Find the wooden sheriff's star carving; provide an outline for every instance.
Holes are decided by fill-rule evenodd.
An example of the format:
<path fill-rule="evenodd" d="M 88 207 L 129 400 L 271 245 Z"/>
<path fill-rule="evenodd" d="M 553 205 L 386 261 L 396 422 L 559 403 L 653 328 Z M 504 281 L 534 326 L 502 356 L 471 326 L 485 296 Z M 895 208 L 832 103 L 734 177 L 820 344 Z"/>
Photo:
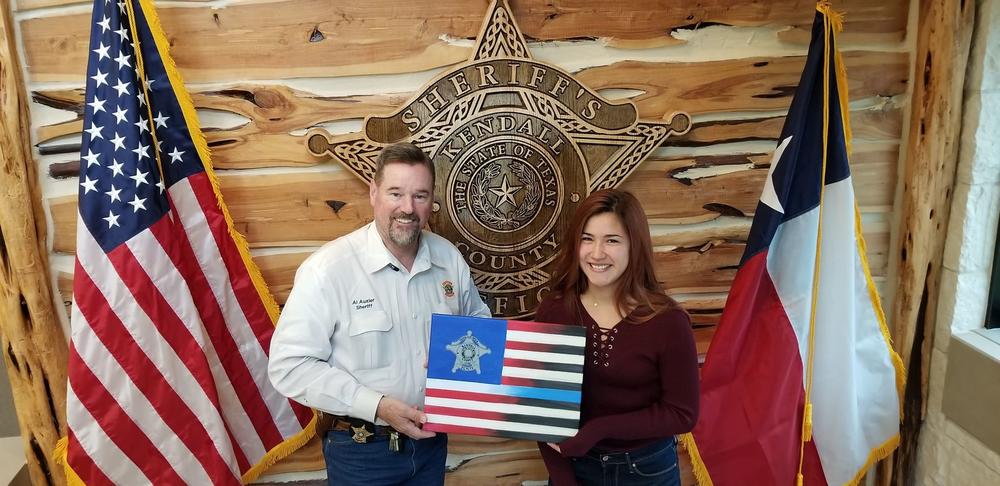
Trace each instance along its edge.
<path fill-rule="evenodd" d="M 362 132 L 335 137 L 322 130 L 310 131 L 307 148 L 316 156 L 332 156 L 365 182 L 372 181 L 377 156 L 384 145 L 410 140 L 429 154 L 435 163 L 437 183 L 431 229 L 452 241 L 467 259 L 477 285 L 495 316 L 512 318 L 530 316 L 545 291 L 557 251 L 576 206 L 593 191 L 619 186 L 670 134 L 683 134 L 691 127 L 689 115 L 677 112 L 664 121 L 641 121 L 632 101 L 610 101 L 583 85 L 560 68 L 533 60 L 523 37 L 504 0 L 497 0 L 491 5 L 472 58 L 433 79 L 416 97 L 388 116 L 368 116 Z"/>

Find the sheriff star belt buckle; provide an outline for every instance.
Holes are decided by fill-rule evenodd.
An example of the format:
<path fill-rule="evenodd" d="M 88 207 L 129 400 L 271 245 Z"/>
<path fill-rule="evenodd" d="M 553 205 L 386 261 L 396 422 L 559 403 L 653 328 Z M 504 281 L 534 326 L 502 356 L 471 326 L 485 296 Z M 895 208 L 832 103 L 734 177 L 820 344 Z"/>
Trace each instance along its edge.
<path fill-rule="evenodd" d="M 374 434 L 368 430 L 363 424 L 362 426 L 358 427 L 351 426 L 353 433 L 352 437 L 353 441 L 360 444 L 364 444 L 368 442 L 369 437 L 373 436 Z"/>

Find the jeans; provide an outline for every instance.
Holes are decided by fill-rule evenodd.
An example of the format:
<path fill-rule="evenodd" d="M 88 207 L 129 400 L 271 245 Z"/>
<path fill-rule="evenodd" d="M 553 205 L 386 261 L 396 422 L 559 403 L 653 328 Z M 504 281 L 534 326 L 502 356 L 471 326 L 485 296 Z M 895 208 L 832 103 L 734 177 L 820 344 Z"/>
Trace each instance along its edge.
<path fill-rule="evenodd" d="M 360 444 L 353 441 L 352 434 L 346 431 L 327 431 L 323 441 L 323 453 L 327 468 L 328 484 L 332 486 L 351 486 L 358 485 L 369 486 L 408 485 L 419 486 L 444 484 L 445 464 L 447 453 L 447 434 L 438 434 L 430 439 L 414 440 L 401 435 L 402 445 L 400 452 L 393 452 L 388 450 L 388 436 L 372 436 L 367 444 Z"/>
<path fill-rule="evenodd" d="M 585 486 L 680 486 L 680 479 L 675 438 L 672 437 L 629 452 L 602 453 L 593 449 L 584 456 L 573 459 L 573 469 L 578 482 Z"/>

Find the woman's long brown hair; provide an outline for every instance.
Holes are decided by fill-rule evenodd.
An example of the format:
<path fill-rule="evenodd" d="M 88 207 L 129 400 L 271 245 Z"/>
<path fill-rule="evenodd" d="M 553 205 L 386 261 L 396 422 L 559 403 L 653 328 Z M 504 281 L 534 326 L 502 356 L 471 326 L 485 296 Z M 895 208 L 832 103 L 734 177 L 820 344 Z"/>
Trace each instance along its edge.
<path fill-rule="evenodd" d="M 655 275 L 653 265 L 652 245 L 647 218 L 637 198 L 629 192 L 611 189 L 594 192 L 583 201 L 575 213 L 561 245 L 556 266 L 550 285 L 550 291 L 562 298 L 569 311 L 575 306 L 578 298 L 587 288 L 588 280 L 580 268 L 579 251 L 584 227 L 591 217 L 604 213 L 613 213 L 619 218 L 625 228 L 630 244 L 628 266 L 620 277 L 615 299 L 620 310 L 629 322 L 643 323 L 666 309 L 679 308 L 677 303 L 665 294 Z"/>

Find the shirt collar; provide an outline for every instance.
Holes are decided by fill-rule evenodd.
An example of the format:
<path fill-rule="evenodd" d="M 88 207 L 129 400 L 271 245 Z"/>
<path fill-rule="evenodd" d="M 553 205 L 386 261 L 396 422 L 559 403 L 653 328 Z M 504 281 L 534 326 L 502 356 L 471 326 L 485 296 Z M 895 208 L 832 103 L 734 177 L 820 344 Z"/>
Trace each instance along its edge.
<path fill-rule="evenodd" d="M 366 272 L 373 273 L 386 267 L 392 265 L 398 268 L 404 268 L 398 260 L 386 247 L 373 221 L 366 229 L 366 249 L 364 253 L 363 266 Z M 410 274 L 416 274 L 430 268 L 432 264 L 440 266 L 439 259 L 428 243 L 428 238 L 422 233 L 419 240 L 417 253 Z"/>

